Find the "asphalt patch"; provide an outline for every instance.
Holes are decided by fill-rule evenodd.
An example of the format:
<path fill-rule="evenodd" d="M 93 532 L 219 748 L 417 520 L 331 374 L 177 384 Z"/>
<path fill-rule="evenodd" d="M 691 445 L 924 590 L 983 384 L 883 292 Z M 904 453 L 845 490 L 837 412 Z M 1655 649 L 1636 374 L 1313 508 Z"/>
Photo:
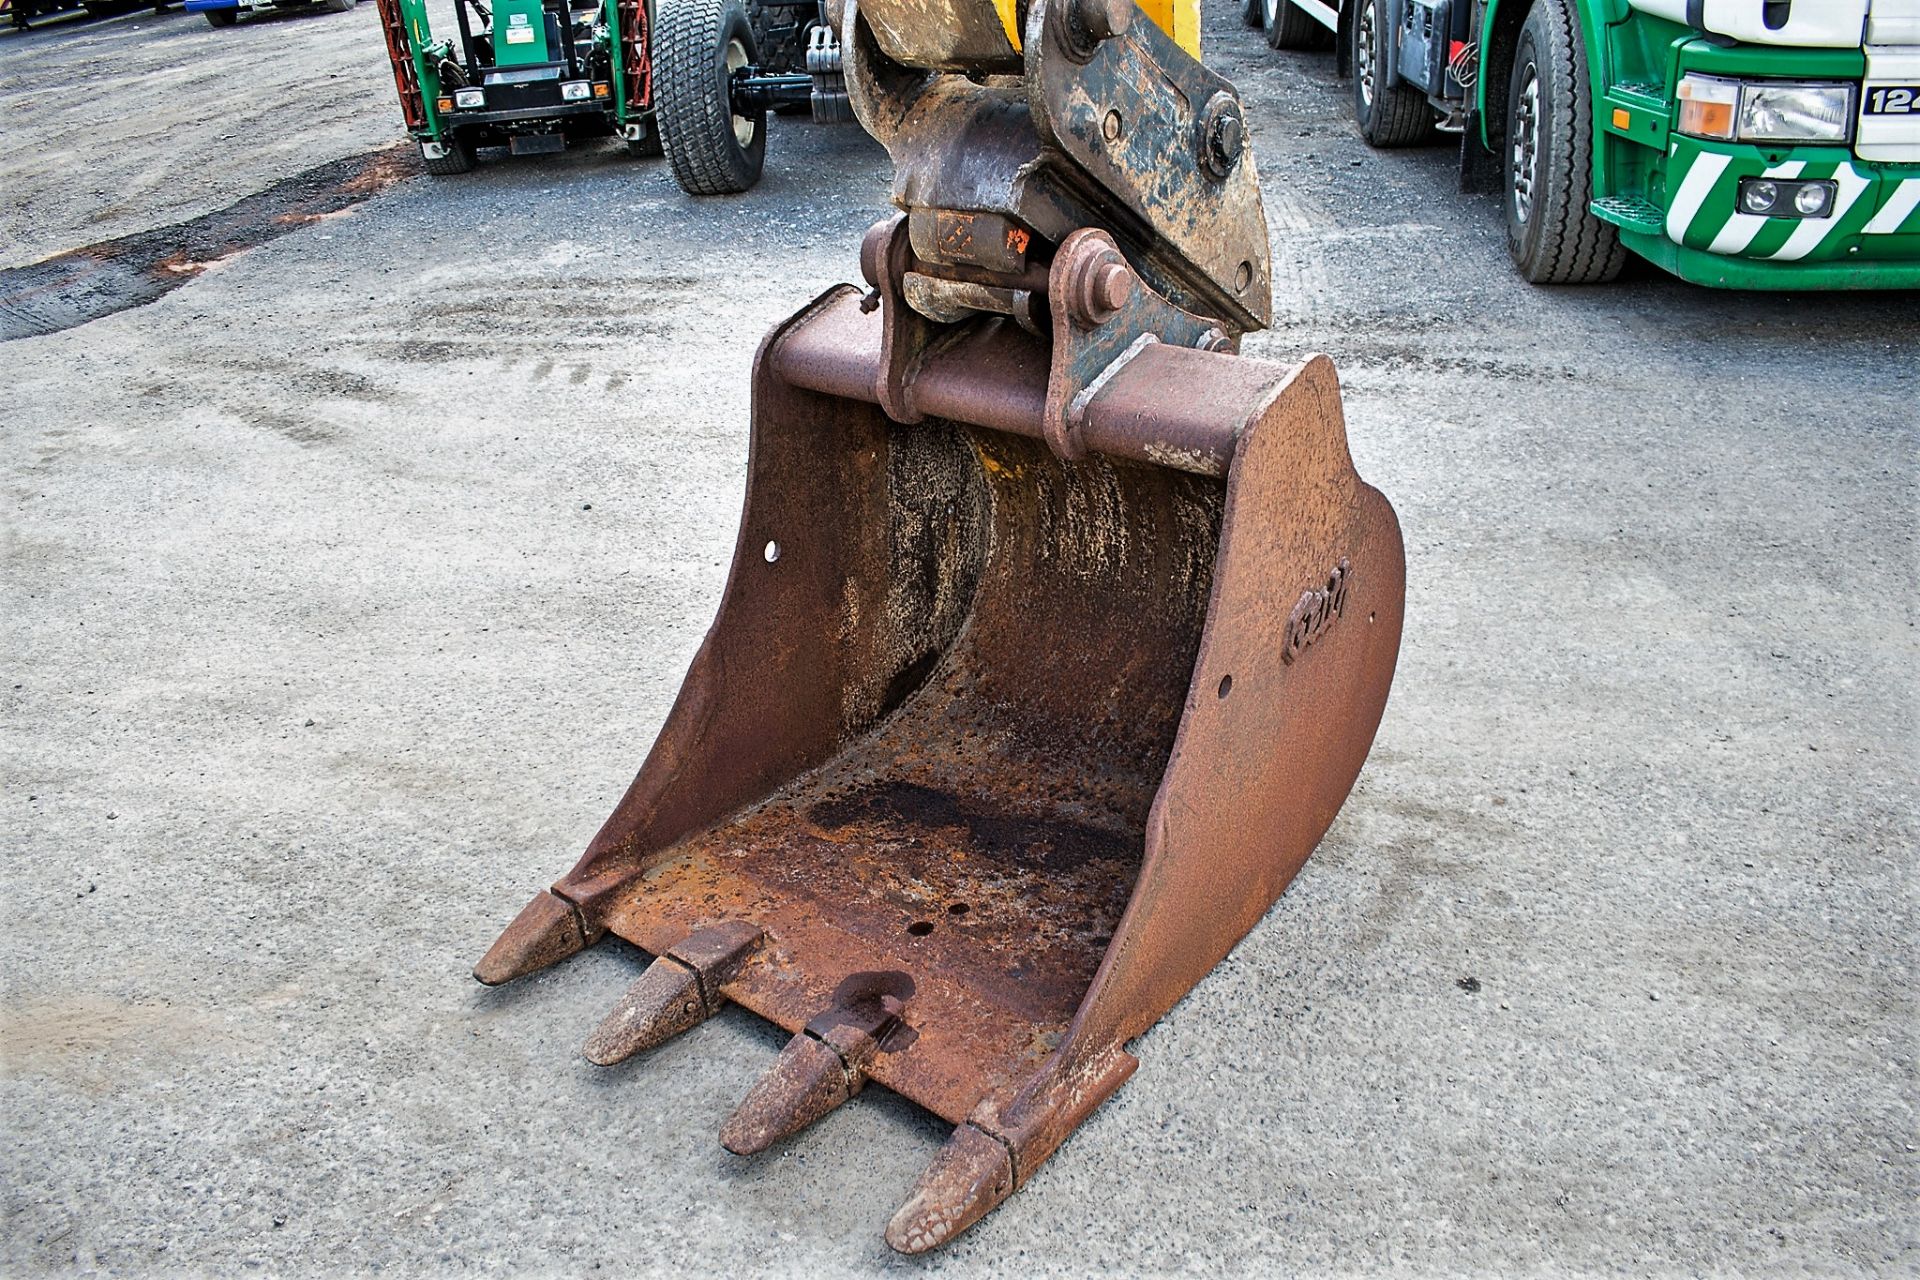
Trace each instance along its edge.
<path fill-rule="evenodd" d="M 219 264 L 300 227 L 352 208 L 414 173 L 410 145 L 400 144 L 314 167 L 219 210 L 186 221 L 65 252 L 30 265 L 0 271 L 0 342 L 55 333 L 157 300 Z"/>

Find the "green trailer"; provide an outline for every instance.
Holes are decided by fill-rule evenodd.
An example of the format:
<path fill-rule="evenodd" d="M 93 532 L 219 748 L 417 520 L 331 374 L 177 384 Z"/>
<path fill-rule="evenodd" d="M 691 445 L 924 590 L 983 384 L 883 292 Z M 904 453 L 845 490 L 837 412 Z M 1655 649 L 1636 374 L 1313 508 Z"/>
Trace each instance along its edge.
<path fill-rule="evenodd" d="M 1378 148 L 1417 145 L 1449 133 L 1459 137 L 1461 189 L 1503 192 L 1510 252 L 1521 273 L 1536 283 L 1596 283 L 1614 278 L 1630 251 L 1691 282 L 1736 289 L 1920 288 L 1920 0 L 1245 0 L 1245 16 L 1277 48 L 1332 46 L 1353 83 L 1354 115 L 1364 137 Z"/>
<path fill-rule="evenodd" d="M 619 136 L 636 156 L 668 156 L 677 181 L 692 195 L 743 192 L 758 180 L 764 161 L 767 112 L 807 113 L 825 121 L 851 120 L 835 34 L 820 0 L 783 3 L 757 0 L 454 0 L 455 37 L 435 38 L 423 0 L 377 0 L 406 127 L 419 144 L 426 170 L 441 175 L 469 172 L 482 148 L 504 147 L 514 154 L 553 152 L 581 139 Z"/>

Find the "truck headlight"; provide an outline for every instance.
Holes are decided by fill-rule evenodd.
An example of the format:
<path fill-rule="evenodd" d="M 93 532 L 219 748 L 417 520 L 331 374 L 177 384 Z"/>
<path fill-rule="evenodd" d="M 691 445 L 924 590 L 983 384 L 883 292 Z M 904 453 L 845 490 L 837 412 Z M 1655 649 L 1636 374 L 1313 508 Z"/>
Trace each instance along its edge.
<path fill-rule="evenodd" d="M 1747 141 L 1786 141 L 1845 142 L 1852 113 L 1852 86 L 1844 84 L 1773 84 L 1758 82 L 1745 85 L 1741 97 L 1737 136 Z"/>
<path fill-rule="evenodd" d="M 464 88 L 456 91 L 455 96 L 456 105 L 461 109 L 479 109 L 485 107 L 485 97 L 484 90 L 480 88 Z"/>
<path fill-rule="evenodd" d="M 563 82 L 561 86 L 563 101 L 583 101 L 590 98 L 592 90 L 590 82 Z"/>
<path fill-rule="evenodd" d="M 1775 81 L 1737 81 L 1695 74 L 1683 75 L 1676 92 L 1680 103 L 1676 131 L 1689 136 L 1726 141 L 1764 142 L 1846 142 L 1852 118 L 1853 86 L 1846 83 L 1791 83 Z"/>

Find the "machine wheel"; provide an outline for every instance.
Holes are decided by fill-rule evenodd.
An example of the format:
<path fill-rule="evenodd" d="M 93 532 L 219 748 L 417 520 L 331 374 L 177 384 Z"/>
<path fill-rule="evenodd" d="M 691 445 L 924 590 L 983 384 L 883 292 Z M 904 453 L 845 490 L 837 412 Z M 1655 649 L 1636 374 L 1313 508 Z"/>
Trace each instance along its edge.
<path fill-rule="evenodd" d="M 756 64 L 769 73 L 802 73 L 806 71 L 805 61 L 807 30 L 817 9 L 817 0 L 805 0 L 803 4 L 780 3 L 775 0 L 750 0 L 748 13 L 755 40 Z"/>
<path fill-rule="evenodd" d="M 237 20 L 237 12 L 232 9 L 215 9 L 204 11 L 204 15 L 208 23 L 215 28 L 225 28 L 233 26 Z"/>
<path fill-rule="evenodd" d="M 323 0 L 322 7 L 325 11 L 340 13 L 353 11 L 357 0 Z"/>
<path fill-rule="evenodd" d="M 1288 0 L 1261 0 L 1261 25 L 1269 47 L 1278 50 L 1319 50 L 1332 47 L 1333 33 Z"/>
<path fill-rule="evenodd" d="M 1388 77 L 1388 50 L 1393 34 L 1385 0 L 1362 0 L 1352 20 L 1352 65 L 1354 77 L 1354 108 L 1356 121 L 1365 140 L 1376 148 L 1409 147 L 1427 142 L 1433 134 L 1434 112 L 1424 95 L 1407 83 Z"/>
<path fill-rule="evenodd" d="M 1244 25 L 1249 28 L 1258 29 L 1263 28 L 1265 7 L 1264 0 L 1243 0 L 1242 15 Z"/>
<path fill-rule="evenodd" d="M 1566 0 L 1537 0 L 1521 28 L 1510 85 L 1505 138 L 1506 161 L 1505 208 L 1510 254 L 1525 279 L 1535 284 L 1589 284 L 1610 281 L 1619 274 L 1627 257 L 1615 227 L 1592 214 L 1592 129 L 1587 66 L 1575 16 Z"/>
<path fill-rule="evenodd" d="M 450 137 L 446 154 L 438 158 L 430 158 L 425 155 L 423 146 L 422 162 L 427 173 L 438 176 L 458 175 L 468 172 L 475 166 L 476 150 L 471 140 L 456 134 Z"/>
<path fill-rule="evenodd" d="M 755 62 L 753 32 L 739 0 L 658 0 L 653 53 L 657 102 L 656 123 L 677 183 L 691 195 L 735 194 L 752 188 L 763 170 L 765 151 L 765 112 L 734 113 L 729 81 L 734 72 Z"/>

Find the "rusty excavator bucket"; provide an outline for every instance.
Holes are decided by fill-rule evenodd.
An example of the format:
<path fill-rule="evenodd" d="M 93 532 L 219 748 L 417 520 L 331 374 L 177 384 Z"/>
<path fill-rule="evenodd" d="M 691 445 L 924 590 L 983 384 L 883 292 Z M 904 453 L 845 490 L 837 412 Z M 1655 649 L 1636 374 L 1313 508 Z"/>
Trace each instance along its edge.
<path fill-rule="evenodd" d="M 834 288 L 772 332 L 755 358 L 750 473 L 737 551 L 718 615 L 641 772 L 574 870 L 522 910 L 474 971 L 483 983 L 506 983 L 616 933 L 657 957 L 585 1043 L 591 1061 L 614 1064 L 739 1003 L 794 1036 L 719 1132 L 743 1156 L 787 1138 L 875 1081 L 957 1126 L 886 1231 L 895 1249 L 919 1253 L 965 1230 L 1021 1184 L 1136 1067 L 1128 1049 L 1253 927 L 1314 850 L 1358 776 L 1386 702 L 1401 631 L 1405 560 L 1393 509 L 1354 472 L 1332 363 L 1264 364 L 1233 354 L 1236 334 L 1266 320 L 1266 235 L 1249 154 L 1205 169 L 1221 102 L 1237 121 L 1237 99 L 1162 30 L 1112 3 L 1069 10 L 1035 0 L 1018 65 L 1026 81 L 956 75 L 851 5 L 841 26 L 855 108 L 895 154 L 900 214 L 875 226 L 861 252 L 869 289 Z M 1065 76 L 1070 94 L 1142 93 L 1173 77 L 1152 165 L 1197 136 L 1186 187 L 1214 204 L 1177 220 L 1189 246 L 1167 248 L 1153 197 L 1088 163 L 1059 123 L 1079 109 L 1046 96 Z M 1059 75 L 1046 61 L 1086 54 Z"/>

